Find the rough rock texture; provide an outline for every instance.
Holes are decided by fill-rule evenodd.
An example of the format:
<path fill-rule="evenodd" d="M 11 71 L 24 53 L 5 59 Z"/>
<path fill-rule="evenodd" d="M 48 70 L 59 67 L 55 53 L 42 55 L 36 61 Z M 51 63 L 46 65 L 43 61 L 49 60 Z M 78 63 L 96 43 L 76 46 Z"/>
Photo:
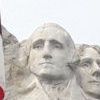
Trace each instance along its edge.
<path fill-rule="evenodd" d="M 30 38 L 28 38 L 27 42 L 24 42 L 20 44 L 20 55 L 19 59 L 22 63 L 21 62 L 21 66 L 24 72 L 24 70 L 26 67 L 28 71 L 29 69 L 29 76 L 27 71 L 25 71 L 25 72 L 27 76 L 22 79 L 19 84 L 15 84 L 16 87 L 14 88 L 16 91 L 18 95 L 16 96 L 12 99 L 11 100 L 53 100 L 66 100 L 66 98 L 69 100 L 68 98 L 70 97 L 72 84 L 73 77 L 73 73 L 66 63 L 70 62 L 74 62 L 76 60 L 75 47 L 74 43 L 69 34 L 62 28 L 59 25 L 51 23 L 48 23 L 36 29 L 35 31 Z M 52 51 L 50 54 L 49 50 L 49 48 L 51 52 Z M 46 41 L 41 41 L 43 39 Z M 45 64 L 41 64 L 44 63 L 46 63 Z"/>
<path fill-rule="evenodd" d="M 67 82 L 67 80 L 54 80 L 56 77 L 52 80 L 52 82 L 48 79 L 51 79 L 55 76 L 51 77 L 47 76 L 50 74 L 52 74 L 52 70 L 51 71 L 51 73 L 47 73 L 50 71 L 50 69 L 44 69 L 44 71 L 48 70 L 47 71 L 46 77 L 41 74 L 42 72 L 43 74 L 43 68 L 40 74 L 42 76 L 36 77 L 38 76 L 36 72 L 36 74 L 33 74 L 36 69 L 37 72 L 37 67 L 39 66 L 36 66 L 36 68 L 34 71 L 30 68 L 33 67 L 37 64 L 32 62 L 36 61 L 35 60 L 34 56 L 35 57 L 43 59 L 41 55 L 42 53 L 37 52 L 37 55 L 36 53 L 40 48 L 38 49 L 39 45 L 41 47 L 41 42 L 37 45 L 33 46 L 33 40 L 34 34 L 27 40 L 25 40 L 20 43 L 18 43 L 18 41 L 15 36 L 14 36 L 10 33 L 3 27 L 2 26 L 3 32 L 3 37 L 4 53 L 5 67 L 6 79 L 7 95 L 7 99 L 5 100 L 100 100 L 100 47 L 98 46 L 77 44 L 75 45 L 76 49 L 74 47 L 76 55 L 75 53 L 72 57 L 74 57 L 75 56 L 75 59 L 72 58 L 73 60 L 74 63 L 67 63 L 71 65 L 68 66 L 68 68 L 70 67 L 72 68 L 68 70 L 72 70 L 70 74 L 72 74 L 72 77 L 69 77 L 71 81 Z M 54 54 L 55 56 L 57 52 L 52 55 L 51 53 L 49 56 L 46 55 L 46 57 L 48 57 L 52 56 L 51 59 L 54 60 Z M 54 27 L 52 31 L 51 29 L 46 32 L 54 31 L 51 33 L 55 33 L 58 32 L 53 30 L 55 29 Z M 59 73 L 57 70 L 57 75 L 62 71 L 62 68 L 60 67 L 61 69 Z M 58 30 L 61 27 L 57 26 L 56 26 Z M 38 31 L 34 31 L 38 33 L 40 33 L 39 29 Z M 91 91 L 93 92 L 91 97 L 90 93 Z M 56 34 L 51 34 L 49 35 L 53 36 Z M 56 42 L 51 44 L 54 46 L 54 43 L 56 44 Z M 41 27 L 40 31 L 43 28 L 45 27 Z M 44 36 L 40 34 L 40 36 L 46 37 Z M 69 42 L 67 41 L 68 45 L 70 42 L 69 40 Z M 57 57 L 61 57 L 63 55 L 61 55 Z M 91 83 L 89 83 L 89 82 L 91 78 Z M 67 73 L 70 71 L 66 70 Z M 94 82 L 92 85 L 90 84 L 93 82 Z M 57 59 L 59 58 L 55 58 L 55 60 Z M 39 64 L 39 60 L 37 60 L 38 62 Z M 48 35 L 47 34 L 48 37 L 47 38 L 50 36 Z M 39 67 L 42 68 L 43 66 Z M 55 27 L 55 25 L 52 26 Z M 61 33 L 60 31 L 59 35 Z M 53 37 L 52 37 L 52 38 L 56 39 Z M 67 46 L 70 47 L 70 45 Z M 71 49 L 72 51 L 73 49 L 73 48 Z M 78 57 L 76 57 L 77 54 Z M 85 57 L 84 58 L 84 59 L 81 58 Z M 57 68 L 59 67 L 57 66 L 56 66 Z M 64 40 L 63 38 L 62 41 Z M 57 47 L 59 46 L 58 44 Z M 69 55 L 68 58 L 70 57 Z M 76 59 L 76 62 L 74 62 L 75 61 Z M 74 76 L 73 74 L 74 71 Z"/>
<path fill-rule="evenodd" d="M 3 49 L 2 42 L 2 38 L 0 33 L 0 88 L 1 88 L 5 89 L 5 74 L 4 61 Z M 0 90 L 1 90 L 2 89 L 0 89 Z"/>
<path fill-rule="evenodd" d="M 10 91 L 11 88 L 12 90 L 13 84 L 13 79 L 14 73 L 13 69 L 16 69 L 16 66 L 18 54 L 18 50 L 19 46 L 17 38 L 7 31 L 5 27 L 2 26 L 2 30 L 3 42 L 4 53 L 4 57 L 5 71 L 5 83 L 7 91 L 7 95 L 9 95 Z"/>
<path fill-rule="evenodd" d="M 5 46 L 10 44 L 14 44 L 18 43 L 18 41 L 16 37 L 9 32 L 8 32 L 4 26 L 2 26 L 3 39 L 3 45 Z"/>

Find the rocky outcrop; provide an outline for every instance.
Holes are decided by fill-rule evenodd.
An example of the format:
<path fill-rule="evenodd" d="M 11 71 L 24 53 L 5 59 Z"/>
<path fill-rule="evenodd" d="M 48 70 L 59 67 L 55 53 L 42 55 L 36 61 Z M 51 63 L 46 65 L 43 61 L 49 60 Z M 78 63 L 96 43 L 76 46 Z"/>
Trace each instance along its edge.
<path fill-rule="evenodd" d="M 2 31 L 3 43 L 4 53 L 4 57 L 5 71 L 5 81 L 7 92 L 7 96 L 8 94 L 7 98 L 10 98 L 8 97 L 10 93 L 10 89 L 11 91 L 13 87 L 13 72 L 14 74 L 13 69 L 17 68 L 15 67 L 16 65 L 18 54 L 18 50 L 19 46 L 17 38 L 9 32 L 8 32 L 4 26 L 2 26 Z"/>
<path fill-rule="evenodd" d="M 2 26 L 2 30 L 3 42 L 4 47 L 7 45 L 11 44 L 15 44 L 19 42 L 18 41 L 16 37 L 9 32 L 7 30 L 4 26 Z"/>

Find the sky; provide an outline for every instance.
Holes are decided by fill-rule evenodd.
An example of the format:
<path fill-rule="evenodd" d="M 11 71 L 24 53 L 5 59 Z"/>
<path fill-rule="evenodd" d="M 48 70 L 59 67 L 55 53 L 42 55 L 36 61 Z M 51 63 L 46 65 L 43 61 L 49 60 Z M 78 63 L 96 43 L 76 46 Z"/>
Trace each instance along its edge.
<path fill-rule="evenodd" d="M 42 25 L 44 23 L 51 22 L 59 24 L 61 26 L 67 30 L 70 34 L 75 43 L 79 43 L 94 44 L 100 45 L 100 0 L 2 0 L 0 4 L 2 24 L 4 25 L 9 32 L 16 36 L 19 41 L 21 41 L 28 38 L 34 31 L 37 27 Z"/>

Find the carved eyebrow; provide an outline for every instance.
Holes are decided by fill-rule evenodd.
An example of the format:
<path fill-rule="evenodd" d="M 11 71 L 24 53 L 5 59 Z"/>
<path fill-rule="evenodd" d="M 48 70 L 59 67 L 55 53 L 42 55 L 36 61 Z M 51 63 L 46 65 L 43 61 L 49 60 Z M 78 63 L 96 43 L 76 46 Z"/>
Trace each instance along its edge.
<path fill-rule="evenodd" d="M 44 40 L 43 39 L 39 39 L 33 42 L 33 47 L 39 44 L 44 44 Z"/>
<path fill-rule="evenodd" d="M 84 58 L 80 60 L 80 63 L 90 63 L 90 64 L 94 61 L 90 58 Z"/>
<path fill-rule="evenodd" d="M 49 41 L 51 42 L 49 43 L 53 44 L 57 44 L 62 48 L 63 48 L 63 44 L 56 40 L 53 39 Z"/>

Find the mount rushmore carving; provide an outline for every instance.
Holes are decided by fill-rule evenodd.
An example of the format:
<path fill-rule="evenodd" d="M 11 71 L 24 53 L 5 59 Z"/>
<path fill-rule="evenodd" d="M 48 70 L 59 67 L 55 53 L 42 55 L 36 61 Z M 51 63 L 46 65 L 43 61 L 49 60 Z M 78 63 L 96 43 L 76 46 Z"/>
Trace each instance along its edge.
<path fill-rule="evenodd" d="M 95 45 L 87 45 L 85 44 L 75 45 L 69 33 L 64 29 L 60 26 L 54 23 L 46 23 L 36 29 L 28 39 L 21 42 L 18 42 L 16 38 L 13 35 L 12 38 L 7 38 L 10 37 L 5 31 L 3 31 L 3 38 L 5 63 L 6 75 L 7 100 L 100 100 L 100 47 Z"/>

